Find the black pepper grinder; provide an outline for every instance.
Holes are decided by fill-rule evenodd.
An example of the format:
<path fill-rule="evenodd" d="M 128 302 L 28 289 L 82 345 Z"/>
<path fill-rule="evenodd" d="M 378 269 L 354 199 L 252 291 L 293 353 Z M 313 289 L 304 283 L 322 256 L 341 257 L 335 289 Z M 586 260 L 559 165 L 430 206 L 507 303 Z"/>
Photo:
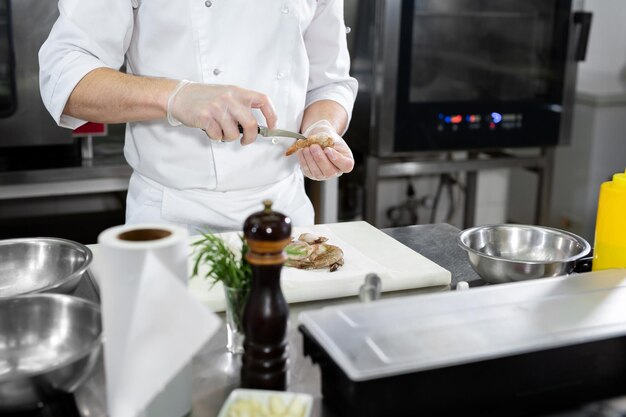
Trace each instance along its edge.
<path fill-rule="evenodd" d="M 287 335 L 288 307 L 280 286 L 280 271 L 286 259 L 283 249 L 291 240 L 291 218 L 271 210 L 272 201 L 264 200 L 264 210 L 253 214 L 245 220 L 244 235 L 249 248 L 246 257 L 252 268 L 252 280 L 250 292 L 244 309 L 243 324 L 245 334 L 241 373 L 241 385 L 245 388 L 277 390 L 285 390 L 287 383 Z"/>

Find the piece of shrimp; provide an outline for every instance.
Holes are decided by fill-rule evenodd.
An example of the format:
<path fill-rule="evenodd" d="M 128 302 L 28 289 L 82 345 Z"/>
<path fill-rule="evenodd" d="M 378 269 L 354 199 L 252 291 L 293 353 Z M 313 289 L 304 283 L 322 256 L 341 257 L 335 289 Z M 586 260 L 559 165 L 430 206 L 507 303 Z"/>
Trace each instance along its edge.
<path fill-rule="evenodd" d="M 323 149 L 328 147 L 332 147 L 334 144 L 332 137 L 324 133 L 316 134 L 310 136 L 305 139 L 300 139 L 295 142 L 291 147 L 286 150 L 285 156 L 289 156 L 301 149 L 308 147 L 312 145 L 317 144 Z"/>

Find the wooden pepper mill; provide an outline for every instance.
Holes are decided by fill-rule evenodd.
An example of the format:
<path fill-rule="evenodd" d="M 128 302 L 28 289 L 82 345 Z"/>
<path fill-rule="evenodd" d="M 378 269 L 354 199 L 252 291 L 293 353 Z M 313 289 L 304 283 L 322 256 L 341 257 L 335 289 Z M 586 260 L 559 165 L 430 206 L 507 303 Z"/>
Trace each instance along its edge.
<path fill-rule="evenodd" d="M 245 388 L 276 390 L 285 390 L 287 382 L 287 336 L 288 307 L 280 287 L 280 273 L 287 256 L 282 252 L 291 239 L 291 220 L 283 214 L 271 210 L 271 200 L 264 200 L 264 210 L 253 214 L 245 220 L 244 235 L 249 247 L 246 257 L 252 268 L 252 280 L 250 292 L 244 309 L 243 324 L 245 334 L 241 373 L 241 385 Z"/>

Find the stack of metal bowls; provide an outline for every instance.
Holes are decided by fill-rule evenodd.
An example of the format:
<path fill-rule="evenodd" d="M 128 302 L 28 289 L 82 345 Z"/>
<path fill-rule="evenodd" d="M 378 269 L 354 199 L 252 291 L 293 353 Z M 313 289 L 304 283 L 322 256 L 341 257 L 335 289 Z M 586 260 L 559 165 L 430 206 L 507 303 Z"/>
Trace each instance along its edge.
<path fill-rule="evenodd" d="M 19 297 L 0 299 L 0 382 L 0 414 L 4 411 L 16 411 L 36 408 L 41 404 L 53 399 L 60 393 L 73 392 L 89 375 L 98 358 L 101 344 L 101 320 L 99 307 L 91 302 L 75 297 L 56 294 L 40 294 Z"/>
<path fill-rule="evenodd" d="M 16 239 L 0 240 L 0 298 L 28 294 L 45 292 L 64 293 L 71 293 L 76 287 L 92 261 L 92 254 L 90 250 L 80 243 L 58 238 L 26 238 Z"/>
<path fill-rule="evenodd" d="M 100 352 L 102 329 L 100 307 L 96 304 L 70 295 L 76 288 L 92 260 L 91 251 L 81 244 L 63 239 L 48 238 L 0 240 L 0 413 L 33 409 L 63 393 L 73 392 L 90 374 Z M 50 292 L 67 294 L 40 294 Z"/>
<path fill-rule="evenodd" d="M 572 233 L 554 228 L 528 225 L 505 224 L 477 226 L 463 231 L 457 237 L 458 244 L 467 252 L 471 266 L 486 281 L 494 284 L 565 275 L 571 273 L 578 262 L 590 252 L 590 245 L 586 240 Z"/>

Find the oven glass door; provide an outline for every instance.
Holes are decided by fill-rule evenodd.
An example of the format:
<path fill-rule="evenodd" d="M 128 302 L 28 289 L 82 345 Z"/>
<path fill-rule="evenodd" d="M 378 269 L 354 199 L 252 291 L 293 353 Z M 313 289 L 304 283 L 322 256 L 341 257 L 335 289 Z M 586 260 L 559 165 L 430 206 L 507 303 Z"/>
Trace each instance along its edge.
<path fill-rule="evenodd" d="M 11 33 L 11 25 L 10 0 L 0 0 L 0 117 L 6 117 L 10 115 L 15 111 L 16 105 L 15 91 L 14 60 L 13 45 Z"/>
<path fill-rule="evenodd" d="M 397 98 L 396 149 L 401 151 L 528 146 L 557 142 L 567 54 L 571 0 L 404 0 L 402 14 Z"/>

